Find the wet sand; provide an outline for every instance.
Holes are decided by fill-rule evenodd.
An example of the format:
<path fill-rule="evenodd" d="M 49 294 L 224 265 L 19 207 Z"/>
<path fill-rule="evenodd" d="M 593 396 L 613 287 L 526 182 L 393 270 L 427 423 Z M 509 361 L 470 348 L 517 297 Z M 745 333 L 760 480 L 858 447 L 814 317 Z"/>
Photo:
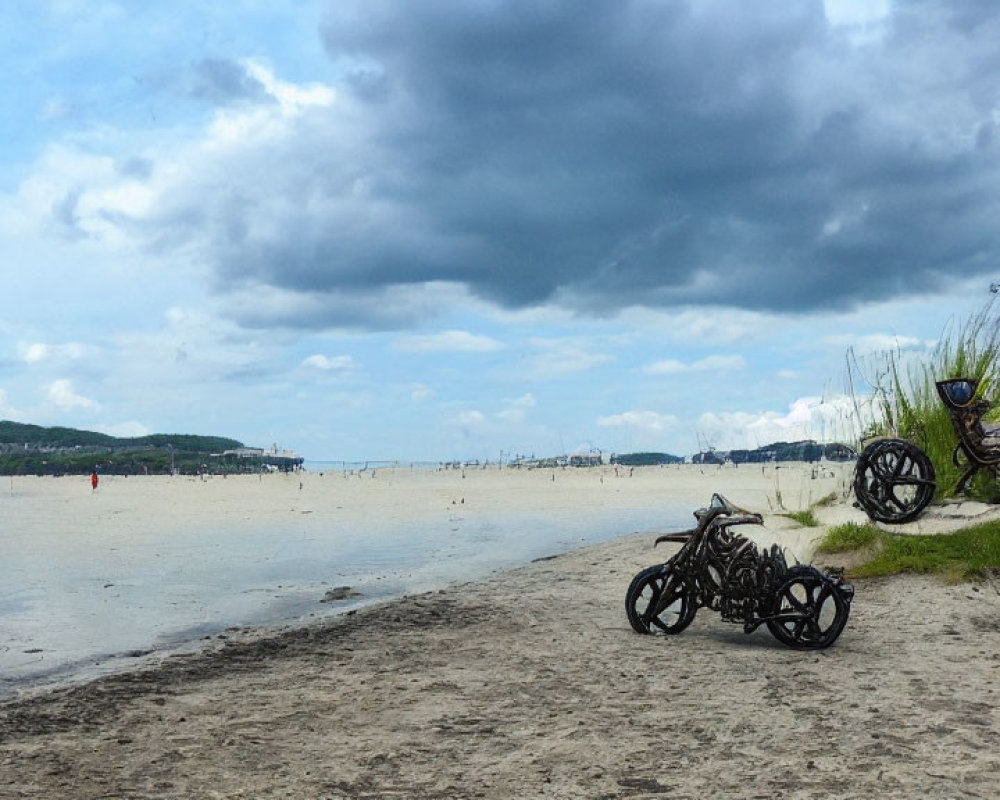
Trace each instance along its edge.
<path fill-rule="evenodd" d="M 622 608 L 625 589 L 634 572 L 667 556 L 644 533 L 581 549 L 474 582 L 370 607 L 315 625 L 278 631 L 245 631 L 216 639 L 201 653 L 166 656 L 161 663 L 74 687 L 32 692 L 0 704 L 0 797 L 412 798 L 993 797 L 999 764 L 997 694 L 1000 665 L 1000 594 L 995 584 L 949 586 L 915 576 L 860 582 L 847 630 L 829 651 L 803 652 L 783 648 L 763 629 L 749 636 L 705 609 L 679 637 L 640 637 L 630 630 Z M 780 541 L 805 535 L 782 518 L 768 516 L 767 532 Z M 716 474 L 696 487 L 710 492 L 729 475 Z M 734 501 L 753 506 L 733 488 L 727 490 Z M 825 513 L 851 516 L 849 505 Z"/>

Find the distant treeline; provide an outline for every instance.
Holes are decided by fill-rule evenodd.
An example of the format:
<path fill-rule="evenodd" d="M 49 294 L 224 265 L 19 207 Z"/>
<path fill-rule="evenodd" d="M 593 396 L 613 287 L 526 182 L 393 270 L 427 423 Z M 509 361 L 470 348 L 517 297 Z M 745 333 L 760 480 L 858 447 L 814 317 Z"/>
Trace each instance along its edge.
<path fill-rule="evenodd" d="M 823 459 L 834 461 L 852 461 L 857 455 L 853 449 L 843 444 L 821 444 L 811 440 L 795 442 L 778 442 L 751 450 L 741 449 L 726 451 L 711 451 L 699 453 L 692 457 L 692 463 L 698 464 L 747 463 L 760 463 L 793 461 L 814 462 Z"/>
<path fill-rule="evenodd" d="M 169 445 L 191 451 L 216 452 L 244 447 L 243 443 L 230 438 L 181 434 L 153 434 L 140 437 L 122 438 L 96 432 L 64 427 L 45 427 L 3 420 L 0 424 L 0 444 L 6 447 L 13 445 L 62 448 L 81 447 L 108 447 L 118 449 L 152 447 L 165 447 Z"/>
<path fill-rule="evenodd" d="M 29 474 L 43 475 L 88 474 L 93 471 L 115 474 L 169 474 L 171 470 L 182 473 L 257 471 L 261 464 L 234 456 L 218 457 L 222 452 L 244 447 L 242 443 L 231 438 L 182 434 L 154 434 L 142 437 L 120 438 L 100 433 L 63 427 L 45 427 L 0 420 L 0 475 Z"/>
<path fill-rule="evenodd" d="M 675 464 L 684 462 L 684 458 L 667 453 L 653 452 L 641 452 L 639 453 L 634 453 L 615 455 L 611 456 L 611 463 L 627 466 L 648 466 L 666 464 Z"/>

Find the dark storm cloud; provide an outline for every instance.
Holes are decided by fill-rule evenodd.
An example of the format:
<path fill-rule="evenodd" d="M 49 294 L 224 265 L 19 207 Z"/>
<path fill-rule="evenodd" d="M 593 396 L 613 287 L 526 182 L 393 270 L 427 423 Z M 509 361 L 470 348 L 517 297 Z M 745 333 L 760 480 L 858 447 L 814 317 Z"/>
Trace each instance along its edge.
<path fill-rule="evenodd" d="M 782 312 L 838 308 L 935 289 L 951 278 L 978 275 L 995 266 L 998 247 L 998 155 L 994 120 L 1000 74 L 1000 10 L 992 4 L 897 3 L 879 35 L 853 40 L 856 30 L 828 26 L 821 3 L 624 0 L 411 3 L 400 0 L 337 0 L 320 28 L 329 57 L 345 72 L 337 104 L 304 115 L 293 141 L 270 146 L 245 173 L 227 175 L 225 193 L 202 193 L 198 221 L 208 230 L 221 288 L 257 282 L 306 295 L 371 296 L 388 287 L 457 281 L 479 296 L 512 308 L 553 301 L 599 312 L 623 306 L 723 303 Z M 237 94 L 221 64 L 206 71 Z"/>

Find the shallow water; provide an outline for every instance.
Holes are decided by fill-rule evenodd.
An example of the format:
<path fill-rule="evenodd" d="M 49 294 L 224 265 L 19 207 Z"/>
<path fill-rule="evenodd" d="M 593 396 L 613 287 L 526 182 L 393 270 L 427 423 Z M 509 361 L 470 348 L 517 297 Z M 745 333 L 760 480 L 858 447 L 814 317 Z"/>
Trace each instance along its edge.
<path fill-rule="evenodd" d="M 493 571 L 637 531 L 680 529 L 689 525 L 690 509 L 582 510 L 577 514 L 550 516 L 539 513 L 477 514 L 466 519 L 458 508 L 437 520 L 377 526 L 349 519 L 325 524 L 262 528 L 244 527 L 191 534 L 180 532 L 133 542 L 121 541 L 105 549 L 76 548 L 43 553 L 9 535 L 4 537 L 0 578 L 0 694 L 35 685 L 67 682 L 126 667 L 148 653 L 183 649 L 229 628 L 294 622 L 337 613 L 375 601 L 483 577 Z M 321 603 L 328 590 L 348 585 L 361 596 L 335 602 Z"/>

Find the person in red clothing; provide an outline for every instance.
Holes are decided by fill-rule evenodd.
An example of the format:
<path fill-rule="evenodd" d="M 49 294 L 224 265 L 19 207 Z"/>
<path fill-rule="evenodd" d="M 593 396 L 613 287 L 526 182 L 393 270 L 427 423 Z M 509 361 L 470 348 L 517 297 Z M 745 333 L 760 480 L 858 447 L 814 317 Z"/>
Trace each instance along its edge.
<path fill-rule="evenodd" d="M 92 473 L 91 478 L 92 490 L 95 491 L 97 490 L 99 479 L 96 471 Z"/>

